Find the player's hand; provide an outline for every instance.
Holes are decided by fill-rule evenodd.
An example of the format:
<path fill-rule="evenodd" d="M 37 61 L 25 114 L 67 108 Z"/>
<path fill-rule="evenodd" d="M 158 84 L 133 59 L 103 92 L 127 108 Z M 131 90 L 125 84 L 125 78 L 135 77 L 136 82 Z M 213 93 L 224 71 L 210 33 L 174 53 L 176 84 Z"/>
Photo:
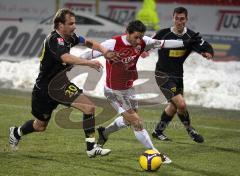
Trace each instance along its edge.
<path fill-rule="evenodd" d="M 211 54 L 207 52 L 205 52 L 201 53 L 202 56 L 209 60 L 213 58 L 212 54 Z"/>
<path fill-rule="evenodd" d="M 94 68 L 95 69 L 99 72 L 100 72 L 100 71 L 103 67 L 103 66 L 99 61 L 95 60 L 90 60 L 90 67 Z"/>
<path fill-rule="evenodd" d="M 194 44 L 200 44 L 202 42 L 201 37 L 199 34 L 200 33 L 195 33 L 192 37 L 186 40 L 183 40 L 183 42 L 184 46 L 188 48 L 189 47 L 190 47 Z"/>
<path fill-rule="evenodd" d="M 117 54 L 117 52 L 108 50 L 108 51 L 104 53 L 104 57 L 108 60 L 115 61 L 113 62 L 118 62 L 120 60 L 120 56 L 118 52 Z"/>

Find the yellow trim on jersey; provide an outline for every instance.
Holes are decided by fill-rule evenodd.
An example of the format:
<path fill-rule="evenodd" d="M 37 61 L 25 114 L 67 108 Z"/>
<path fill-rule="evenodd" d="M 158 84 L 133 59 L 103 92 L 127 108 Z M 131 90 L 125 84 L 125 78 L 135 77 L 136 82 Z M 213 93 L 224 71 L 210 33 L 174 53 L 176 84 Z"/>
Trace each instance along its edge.
<path fill-rule="evenodd" d="M 45 40 L 44 43 L 43 48 L 41 54 L 39 58 L 40 58 L 40 62 L 43 60 L 45 52 Z"/>
<path fill-rule="evenodd" d="M 177 89 L 176 87 L 172 87 L 171 90 L 174 94 L 175 93 Z"/>
<path fill-rule="evenodd" d="M 169 57 L 181 57 L 185 54 L 186 50 L 169 50 Z"/>

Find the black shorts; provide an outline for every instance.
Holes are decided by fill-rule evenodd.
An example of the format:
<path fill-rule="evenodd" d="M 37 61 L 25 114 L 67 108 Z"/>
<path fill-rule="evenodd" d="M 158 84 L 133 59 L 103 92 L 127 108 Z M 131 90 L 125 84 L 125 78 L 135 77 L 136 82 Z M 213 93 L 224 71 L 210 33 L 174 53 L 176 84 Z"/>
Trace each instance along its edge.
<path fill-rule="evenodd" d="M 80 89 L 74 84 L 69 81 L 66 75 L 66 70 L 65 70 L 59 74 L 52 79 L 48 86 L 48 89 L 42 89 L 35 85 L 33 89 L 32 96 L 32 114 L 38 119 L 42 121 L 48 121 L 51 117 L 52 111 L 60 104 L 62 104 L 66 106 L 70 106 L 75 99 L 83 92 L 82 89 Z"/>
<path fill-rule="evenodd" d="M 159 71 L 155 71 L 155 78 L 158 85 L 163 94 L 168 101 L 171 101 L 172 97 L 177 96 L 175 95 L 182 94 L 183 96 L 184 87 L 183 82 L 183 78 L 181 77 L 171 76 L 165 73 Z"/>

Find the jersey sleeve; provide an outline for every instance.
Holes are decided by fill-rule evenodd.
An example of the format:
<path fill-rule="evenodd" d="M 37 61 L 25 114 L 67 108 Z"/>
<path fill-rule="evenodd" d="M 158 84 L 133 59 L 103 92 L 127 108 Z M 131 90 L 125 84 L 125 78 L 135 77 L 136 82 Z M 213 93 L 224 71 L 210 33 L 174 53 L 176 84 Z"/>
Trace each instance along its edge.
<path fill-rule="evenodd" d="M 156 40 L 150 37 L 146 36 L 144 36 L 143 39 L 146 45 L 154 44 L 156 41 Z"/>
<path fill-rule="evenodd" d="M 198 44 L 193 44 L 191 48 L 192 48 L 192 50 L 200 54 L 203 52 L 207 52 L 211 54 L 213 57 L 214 55 L 214 51 L 212 46 L 206 41 L 202 38 L 202 40 L 201 38 L 202 42 Z M 195 33 L 195 32 L 190 30 L 188 31 L 190 36 L 192 37 Z"/>
<path fill-rule="evenodd" d="M 176 48 L 183 47 L 183 41 L 181 40 L 160 40 L 149 38 L 151 37 L 144 36 L 143 38 L 144 42 L 145 40 L 146 46 L 144 50 L 146 50 L 144 51 L 156 48 L 160 49 L 163 48 Z"/>
<path fill-rule="evenodd" d="M 101 43 L 102 46 L 107 49 L 113 51 L 115 47 L 116 41 L 115 39 L 110 39 L 108 40 L 107 40 Z M 101 52 L 94 50 L 92 50 L 92 58 L 95 58 L 100 56 L 103 54 Z"/>
<path fill-rule="evenodd" d="M 214 51 L 212 46 L 206 41 L 202 39 L 202 42 L 199 44 L 195 44 L 192 46 L 192 50 L 200 54 L 203 52 L 206 52 L 210 53 L 213 57 L 214 55 Z"/>
<path fill-rule="evenodd" d="M 88 49 L 87 49 L 79 55 L 81 56 L 80 57 L 85 59 L 89 59 L 88 60 L 102 56 L 102 53 L 96 50 Z M 113 51 L 115 46 L 116 40 L 114 39 L 110 39 L 108 40 L 107 40 L 101 43 L 102 46 L 109 50 Z"/>
<path fill-rule="evenodd" d="M 164 30 L 160 30 L 155 33 L 152 37 L 154 39 L 160 40 L 164 38 L 164 34 L 165 36 L 167 32 L 166 29 Z"/>
<path fill-rule="evenodd" d="M 80 35 L 78 35 L 74 33 L 72 37 L 73 41 L 72 40 L 73 46 L 78 45 L 84 46 L 85 45 L 85 41 L 86 41 L 85 37 L 84 37 Z"/>

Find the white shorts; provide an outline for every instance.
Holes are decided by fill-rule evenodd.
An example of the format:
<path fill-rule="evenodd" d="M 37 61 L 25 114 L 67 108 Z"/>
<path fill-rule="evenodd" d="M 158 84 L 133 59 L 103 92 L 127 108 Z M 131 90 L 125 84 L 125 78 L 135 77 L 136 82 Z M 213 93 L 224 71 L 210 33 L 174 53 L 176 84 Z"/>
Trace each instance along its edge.
<path fill-rule="evenodd" d="M 114 90 L 105 86 L 104 89 L 104 94 L 107 99 L 114 109 L 120 114 L 130 109 L 134 109 L 133 110 L 138 108 L 138 103 L 135 97 L 135 92 L 134 88 L 132 88 L 124 90 Z"/>

